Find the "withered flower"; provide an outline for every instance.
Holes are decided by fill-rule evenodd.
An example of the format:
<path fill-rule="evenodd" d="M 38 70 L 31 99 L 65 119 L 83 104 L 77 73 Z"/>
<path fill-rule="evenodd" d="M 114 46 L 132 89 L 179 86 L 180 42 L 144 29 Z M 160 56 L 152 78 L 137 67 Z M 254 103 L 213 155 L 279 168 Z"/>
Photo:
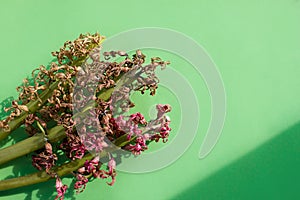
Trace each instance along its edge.
<path fill-rule="evenodd" d="M 5 110 L 11 112 L 7 118 L 0 121 L 0 129 L 10 130 L 9 123 L 20 116 L 24 116 L 25 129 L 30 136 L 42 133 L 46 140 L 44 148 L 32 155 L 32 165 L 39 170 L 44 170 L 52 177 L 56 178 L 57 199 L 63 199 L 68 187 L 63 184 L 58 174 L 53 172 L 58 158 L 51 145 L 57 145 L 66 157 L 72 161 L 79 160 L 85 164 L 77 167 L 73 174 L 76 180 L 74 187 L 78 192 L 83 192 L 90 178 L 112 179 L 107 185 L 113 185 L 116 180 L 116 161 L 110 152 L 107 168 L 103 167 L 98 153 L 91 159 L 83 160 L 93 152 L 99 153 L 110 148 L 111 143 L 115 144 L 121 139 L 119 147 L 130 152 L 136 157 L 147 149 L 150 142 L 155 141 L 161 141 L 166 142 L 171 130 L 170 120 L 165 114 L 171 111 L 171 106 L 159 104 L 156 106 L 157 112 L 156 118 L 147 122 L 142 113 L 138 112 L 129 115 L 125 113 L 135 106 L 130 97 L 133 92 L 138 91 L 143 94 L 149 91 L 150 96 L 154 96 L 160 82 L 154 71 L 159 67 L 163 70 L 170 62 L 162 60 L 158 57 L 152 58 L 150 64 L 145 64 L 146 56 L 139 49 L 131 56 L 123 51 L 116 51 L 102 52 L 105 59 L 101 60 L 101 43 L 104 37 L 97 34 L 81 34 L 75 41 L 66 41 L 61 49 L 52 53 L 56 58 L 58 62 L 52 62 L 49 67 L 40 66 L 32 72 L 32 80 L 24 79 L 23 85 L 17 88 L 19 95 L 18 100 L 11 101 L 11 106 Z M 48 139 L 48 129 L 54 127 L 61 127 L 65 132 L 63 140 L 55 144 Z M 121 58 L 118 62 L 111 59 L 117 57 Z"/>
<path fill-rule="evenodd" d="M 49 173 L 51 168 L 55 165 L 55 161 L 57 161 L 57 157 L 55 153 L 54 154 L 52 150 L 52 146 L 50 143 L 46 142 L 45 146 L 45 150 L 38 154 L 32 156 L 32 165 L 38 169 L 38 170 L 42 170 L 45 169 L 47 173 Z"/>

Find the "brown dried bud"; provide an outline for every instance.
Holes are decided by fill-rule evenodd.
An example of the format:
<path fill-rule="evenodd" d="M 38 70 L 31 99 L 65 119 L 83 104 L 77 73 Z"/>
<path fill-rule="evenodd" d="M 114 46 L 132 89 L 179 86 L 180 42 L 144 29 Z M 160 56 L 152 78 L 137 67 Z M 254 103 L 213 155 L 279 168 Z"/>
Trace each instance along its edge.
<path fill-rule="evenodd" d="M 18 108 L 23 111 L 28 112 L 29 110 L 27 106 L 25 105 L 19 105 Z"/>

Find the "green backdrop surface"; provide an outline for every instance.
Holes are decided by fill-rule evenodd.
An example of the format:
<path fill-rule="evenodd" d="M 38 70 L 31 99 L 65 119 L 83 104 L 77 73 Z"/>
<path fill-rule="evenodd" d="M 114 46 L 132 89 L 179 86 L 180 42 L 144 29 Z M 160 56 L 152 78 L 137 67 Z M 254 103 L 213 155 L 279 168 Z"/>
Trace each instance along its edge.
<path fill-rule="evenodd" d="M 17 97 L 16 88 L 25 77 L 29 76 L 32 70 L 42 64 L 47 64 L 51 59 L 50 52 L 58 49 L 65 40 L 74 39 L 81 33 L 98 31 L 107 37 L 133 28 L 152 27 L 169 28 L 186 34 L 202 45 L 214 61 L 223 79 L 227 96 L 227 114 L 221 138 L 209 156 L 202 160 L 198 159 L 199 148 L 203 140 L 210 117 L 210 104 L 209 95 L 201 77 L 193 76 L 194 72 L 185 61 L 162 52 L 163 58 L 172 60 L 172 66 L 189 80 L 200 103 L 201 117 L 198 133 L 193 143 L 183 156 L 171 165 L 155 172 L 140 174 L 119 172 L 116 184 L 112 187 L 107 186 L 104 180 L 96 180 L 88 184 L 84 192 L 77 195 L 71 190 L 66 194 L 66 199 L 150 199 L 195 199 L 204 200 L 227 199 L 299 199 L 300 171 L 300 88 L 300 0 L 256 0 L 250 1 L 230 0 L 160 1 L 156 0 L 150 1 L 101 1 L 97 0 L 73 1 L 2 0 L 0 5 L 0 56 L 1 60 L 0 103 L 8 97 Z M 0 193 L 0 199 L 50 199 L 55 197 L 54 180 L 50 182 Z M 6 165 L 0 171 L 0 179 L 21 175 L 34 171 L 30 164 L 30 157 L 25 157 Z M 17 134 L 19 139 L 25 137 L 20 130 Z M 71 178 L 63 178 L 64 183 L 71 183 Z"/>

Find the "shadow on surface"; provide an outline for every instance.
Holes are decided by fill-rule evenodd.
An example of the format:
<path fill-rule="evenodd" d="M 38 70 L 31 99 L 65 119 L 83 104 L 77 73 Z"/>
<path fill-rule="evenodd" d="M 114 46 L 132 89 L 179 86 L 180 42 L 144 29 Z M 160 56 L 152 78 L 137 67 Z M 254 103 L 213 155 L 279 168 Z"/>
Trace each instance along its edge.
<path fill-rule="evenodd" d="M 222 169 L 206 179 L 201 181 L 185 191 L 175 196 L 173 199 L 180 199 L 211 200 L 248 200 L 259 199 L 263 200 L 268 199 L 277 200 L 291 200 L 300 199 L 300 123 L 298 123 L 243 157 Z"/>

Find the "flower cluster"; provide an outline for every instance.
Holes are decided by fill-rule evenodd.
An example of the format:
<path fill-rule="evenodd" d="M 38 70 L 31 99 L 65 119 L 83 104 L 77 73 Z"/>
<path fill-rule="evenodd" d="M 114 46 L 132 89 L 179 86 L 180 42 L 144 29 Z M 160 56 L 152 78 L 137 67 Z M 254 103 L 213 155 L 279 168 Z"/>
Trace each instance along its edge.
<path fill-rule="evenodd" d="M 85 147 L 82 143 L 78 135 L 74 134 L 68 134 L 68 137 L 61 143 L 60 148 L 65 152 L 66 156 L 72 160 L 79 159 L 80 159 L 84 156 L 86 152 L 86 148 Z"/>
<path fill-rule="evenodd" d="M 170 132 L 171 128 L 169 127 L 170 121 L 169 117 L 165 114 L 171 111 L 170 105 L 166 105 L 158 104 L 156 107 L 158 112 L 157 113 L 157 118 L 146 123 L 144 116 L 139 112 L 126 117 L 122 115 L 118 116 L 116 119 L 112 120 L 113 124 L 112 125 L 117 131 L 122 132 L 127 135 L 127 140 L 135 139 L 131 143 L 123 147 L 124 149 L 129 150 L 135 155 L 139 155 L 143 151 L 148 149 L 147 142 L 155 141 L 158 142 L 160 138 L 165 142 L 166 142 Z"/>
<path fill-rule="evenodd" d="M 50 121 L 54 119 L 58 121 L 61 113 L 72 113 L 68 112 L 72 107 L 72 93 L 75 77 L 77 74 L 79 67 L 93 49 L 99 45 L 103 38 L 104 37 L 97 33 L 95 34 L 82 34 L 75 40 L 72 42 L 68 40 L 60 50 L 52 53 L 57 59 L 58 63 L 54 62 L 51 63 L 48 70 L 46 66 L 41 66 L 33 71 L 31 81 L 27 78 L 23 80 L 23 85 L 16 88 L 19 93 L 19 99 L 12 102 L 12 107 L 6 109 L 6 111 L 10 110 L 11 114 L 5 119 L 0 121 L 0 129 L 4 129 L 7 131 L 12 131 L 9 123 L 15 118 L 23 115 L 27 116 L 25 122 L 26 130 L 30 136 L 40 131 L 36 124 L 38 118 L 48 119 Z M 32 113 L 29 117 L 28 115 L 28 110 Z M 12 127 L 13 130 L 18 127 Z M 49 117 L 45 117 L 46 114 Z M 33 118 L 36 120 L 30 120 Z"/>
<path fill-rule="evenodd" d="M 32 156 L 32 165 L 38 169 L 38 170 L 42 170 L 45 169 L 47 173 L 50 173 L 50 169 L 55 165 L 55 162 L 57 159 L 56 153 L 55 155 L 52 150 L 52 146 L 51 144 L 47 142 L 45 145 L 45 150 L 38 154 Z"/>
<path fill-rule="evenodd" d="M 104 38 L 105 37 L 101 36 L 97 33 L 92 35 L 90 34 L 80 34 L 80 35 L 76 40 L 72 41 L 67 41 L 65 42 L 63 47 L 61 47 L 59 51 L 52 52 L 53 56 L 57 57 L 59 64 L 62 64 L 69 63 L 79 58 L 85 58 L 90 53 L 89 49 L 93 49 L 93 48 L 97 47 Z"/>
<path fill-rule="evenodd" d="M 92 160 L 84 162 L 84 166 L 78 169 L 75 175 L 76 179 L 76 182 L 74 187 L 77 191 L 78 193 L 83 191 L 85 188 L 88 181 L 88 177 L 98 178 L 105 179 L 111 177 L 111 182 L 107 182 L 108 185 L 112 186 L 115 182 L 116 170 L 115 172 L 116 164 L 116 163 L 113 157 L 111 157 L 107 165 L 107 169 L 101 169 L 102 165 L 100 161 L 100 157 L 96 155 Z"/>
<path fill-rule="evenodd" d="M 22 86 L 17 88 L 20 93 L 18 101 L 12 101 L 12 107 L 6 110 L 12 113 L 4 120 L 0 121 L 0 128 L 8 131 L 17 127 L 10 127 L 9 123 L 19 117 L 23 116 L 25 128 L 29 135 L 44 134 L 45 144 L 44 148 L 32 154 L 32 165 L 39 170 L 45 170 L 47 174 L 56 179 L 57 199 L 63 199 L 68 187 L 62 183 L 61 177 L 54 170 L 58 157 L 53 150 L 60 149 L 70 161 L 83 160 L 88 155 L 95 155 L 92 159 L 85 161 L 83 166 L 78 167 L 73 173 L 76 180 L 74 187 L 78 192 L 83 192 L 90 178 L 112 179 L 107 185 L 114 185 L 116 178 L 116 162 L 113 156 L 113 146 L 127 150 L 136 156 L 148 149 L 148 145 L 153 141 L 157 142 L 161 139 L 166 142 L 170 132 L 170 120 L 166 114 L 171 111 L 170 105 L 157 104 L 157 117 L 149 121 L 139 112 L 132 114 L 125 113 L 135 106 L 130 97 L 132 92 L 138 91 L 144 95 L 148 90 L 151 96 L 155 95 L 159 80 L 155 73 L 157 67 L 164 69 L 169 63 L 157 57 L 151 59 L 151 64 L 144 64 L 147 58 L 139 49 L 131 57 L 124 51 L 113 51 L 101 53 L 101 44 L 103 37 L 98 34 L 86 34 L 73 41 L 67 41 L 61 49 L 51 54 L 56 57 L 57 62 L 52 62 L 48 68 L 41 66 L 32 72 L 32 81 L 25 79 Z M 56 144 L 48 139 L 49 128 L 62 127 L 65 132 L 64 138 Z M 107 152 L 107 167 L 106 169 L 100 159 L 101 152 Z M 119 62 L 113 61 L 117 57 L 121 58 Z M 100 59 L 102 55 L 104 59 Z"/>

